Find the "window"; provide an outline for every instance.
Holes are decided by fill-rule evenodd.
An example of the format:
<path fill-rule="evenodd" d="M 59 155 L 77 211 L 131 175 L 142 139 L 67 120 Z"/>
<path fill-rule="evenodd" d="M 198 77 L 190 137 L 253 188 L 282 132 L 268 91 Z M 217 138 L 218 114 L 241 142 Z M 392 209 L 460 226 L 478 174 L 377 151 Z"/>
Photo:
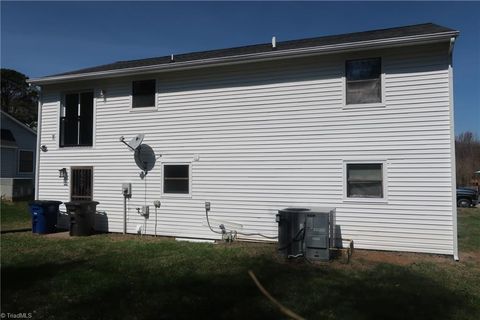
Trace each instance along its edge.
<path fill-rule="evenodd" d="M 371 58 L 369 59 L 363 59 L 346 61 L 346 105 L 353 104 L 380 103 L 382 102 L 381 93 L 381 58 Z"/>
<path fill-rule="evenodd" d="M 71 181 L 71 201 L 84 200 L 89 200 L 91 201 L 93 197 L 92 192 L 92 176 L 93 168 L 89 167 L 84 167 L 80 168 L 72 168 L 71 173 L 72 174 Z"/>
<path fill-rule="evenodd" d="M 62 107 L 60 121 L 60 147 L 81 146 L 92 146 L 93 136 L 93 92 L 83 92 L 81 93 L 71 93 L 65 94 L 64 102 Z"/>
<path fill-rule="evenodd" d="M 21 173 L 32 173 L 34 165 L 33 164 L 33 151 L 20 150 L 18 156 L 18 172 Z"/>
<path fill-rule="evenodd" d="M 10 130 L 6 129 L 1 129 L 0 134 L 1 146 L 4 147 L 17 147 L 17 144 L 12 132 Z"/>
<path fill-rule="evenodd" d="M 142 80 L 140 81 L 132 81 L 132 108 L 155 107 L 156 80 Z"/>
<path fill-rule="evenodd" d="M 384 198 L 383 168 L 383 163 L 346 163 L 346 194 L 348 198 Z"/>
<path fill-rule="evenodd" d="M 190 168 L 188 164 L 165 164 L 163 167 L 163 177 L 164 181 L 163 186 L 163 194 L 189 194 L 190 190 L 189 175 L 190 177 Z"/>

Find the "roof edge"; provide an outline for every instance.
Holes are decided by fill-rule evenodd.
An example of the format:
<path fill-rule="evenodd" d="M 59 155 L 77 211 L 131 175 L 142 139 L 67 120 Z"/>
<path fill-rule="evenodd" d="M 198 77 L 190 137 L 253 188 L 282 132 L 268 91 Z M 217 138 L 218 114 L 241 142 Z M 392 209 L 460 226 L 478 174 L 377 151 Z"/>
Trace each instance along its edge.
<path fill-rule="evenodd" d="M 10 119 L 16 123 L 20 125 L 32 133 L 36 135 L 37 135 L 37 132 L 11 115 L 6 112 L 2 110 L 0 110 L 1 114 L 4 115 L 5 115 Z"/>
<path fill-rule="evenodd" d="M 266 52 L 205 59 L 173 63 L 168 65 L 162 64 L 111 70 L 97 72 L 93 72 L 28 79 L 27 82 L 36 85 L 45 85 L 76 81 L 118 77 L 146 73 L 154 73 L 207 67 L 230 64 L 236 64 L 269 60 L 283 59 L 293 57 L 298 57 L 325 54 L 342 51 L 356 51 L 364 49 L 375 49 L 422 43 L 441 42 L 458 36 L 459 31 L 449 31 L 437 33 L 402 37 L 388 38 L 329 45 Z"/>

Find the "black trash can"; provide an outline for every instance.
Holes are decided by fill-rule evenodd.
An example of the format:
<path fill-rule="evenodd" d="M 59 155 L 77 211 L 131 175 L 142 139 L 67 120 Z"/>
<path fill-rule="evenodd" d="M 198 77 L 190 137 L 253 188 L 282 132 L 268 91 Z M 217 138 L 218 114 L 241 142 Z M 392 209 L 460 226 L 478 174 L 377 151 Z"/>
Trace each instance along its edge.
<path fill-rule="evenodd" d="M 65 203 L 66 208 L 68 213 L 70 217 L 70 236 L 88 236 L 94 234 L 94 223 L 96 210 L 96 206 L 100 203 L 95 201 L 79 200 Z"/>
<path fill-rule="evenodd" d="M 52 233 L 56 231 L 57 218 L 59 213 L 59 206 L 62 202 L 58 201 L 40 200 L 37 200 L 29 202 L 29 208 L 32 219 L 32 233 L 45 234 Z"/>

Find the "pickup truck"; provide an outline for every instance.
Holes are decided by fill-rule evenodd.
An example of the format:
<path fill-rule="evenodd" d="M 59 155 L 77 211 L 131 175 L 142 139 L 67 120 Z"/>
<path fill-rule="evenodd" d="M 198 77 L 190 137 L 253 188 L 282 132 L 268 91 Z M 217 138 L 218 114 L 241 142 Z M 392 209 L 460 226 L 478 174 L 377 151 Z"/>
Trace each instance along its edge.
<path fill-rule="evenodd" d="M 457 204 L 458 207 L 468 207 L 475 206 L 478 202 L 478 200 L 479 194 L 477 190 L 471 188 L 459 187 L 461 188 L 457 188 L 456 192 Z"/>

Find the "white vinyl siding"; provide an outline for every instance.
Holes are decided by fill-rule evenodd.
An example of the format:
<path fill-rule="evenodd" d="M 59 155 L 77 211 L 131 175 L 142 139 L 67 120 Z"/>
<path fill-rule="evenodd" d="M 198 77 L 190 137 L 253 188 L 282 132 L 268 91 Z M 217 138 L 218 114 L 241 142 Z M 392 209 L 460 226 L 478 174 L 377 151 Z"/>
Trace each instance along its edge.
<path fill-rule="evenodd" d="M 204 201 L 211 201 L 211 218 L 242 224 L 244 232 L 258 232 L 269 235 L 277 235 L 275 216 L 278 209 L 291 206 L 335 207 L 342 237 L 354 239 L 356 248 L 426 252 L 453 254 L 452 198 L 450 130 L 448 60 L 448 45 L 441 44 L 365 52 L 361 55 L 382 57 L 384 77 L 382 91 L 384 107 L 344 109 L 344 63 L 351 56 L 341 54 L 157 74 L 157 104 L 162 106 L 152 113 L 131 112 L 131 84 L 134 78 L 122 78 L 94 83 L 94 87 L 105 89 L 105 98 L 96 98 L 94 147 L 90 149 L 58 149 L 52 135 L 57 132 L 58 92 L 68 87 L 75 91 L 75 84 L 46 87 L 44 91 L 41 144 L 46 144 L 50 151 L 41 153 L 39 194 L 41 199 L 69 201 L 69 189 L 58 176 L 58 169 L 67 166 L 95 166 L 94 200 L 99 201 L 98 210 L 108 216 L 108 231 L 121 232 L 123 223 L 123 197 L 120 191 L 123 182 L 132 182 L 132 198 L 128 200 L 128 232 L 134 233 L 137 225 L 144 221 L 134 208 L 143 205 L 145 192 L 148 206 L 161 199 L 162 205 L 158 212 L 158 235 L 218 239 L 205 225 Z M 344 161 L 388 160 L 388 202 L 344 202 Z M 191 163 L 190 198 L 162 195 L 162 163 Z M 139 178 L 140 169 L 136 166 L 131 152 L 118 139 L 122 135 L 129 139 L 138 133 L 145 133 L 144 143 L 150 145 L 161 159 L 144 181 Z M 153 234 L 155 218 L 151 212 L 146 231 Z"/>

